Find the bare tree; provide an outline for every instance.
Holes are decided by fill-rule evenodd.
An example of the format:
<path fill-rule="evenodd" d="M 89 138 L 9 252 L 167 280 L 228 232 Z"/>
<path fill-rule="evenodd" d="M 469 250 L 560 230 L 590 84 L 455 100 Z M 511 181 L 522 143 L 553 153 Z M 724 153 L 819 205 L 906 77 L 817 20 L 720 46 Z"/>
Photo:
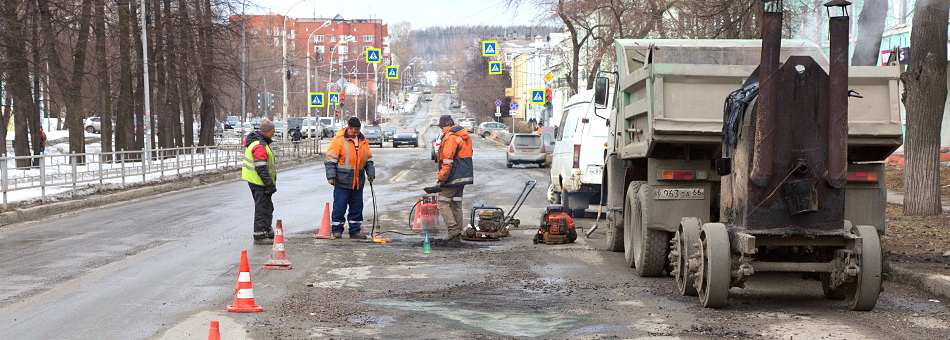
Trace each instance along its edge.
<path fill-rule="evenodd" d="M 942 212 L 939 179 L 939 137 L 947 95 L 947 53 L 946 44 L 948 39 L 947 26 L 950 0 L 919 0 L 916 4 L 911 41 L 914 51 L 907 71 L 900 76 L 906 90 L 902 97 L 906 110 L 907 128 L 905 142 L 906 165 L 905 178 L 906 194 L 904 198 L 904 212 L 908 215 L 936 215 Z"/>

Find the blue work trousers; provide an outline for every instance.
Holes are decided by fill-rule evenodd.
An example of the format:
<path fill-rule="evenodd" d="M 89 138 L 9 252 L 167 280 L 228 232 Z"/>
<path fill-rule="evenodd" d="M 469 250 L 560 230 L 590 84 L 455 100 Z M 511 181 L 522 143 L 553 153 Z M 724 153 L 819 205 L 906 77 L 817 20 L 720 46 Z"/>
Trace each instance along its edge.
<path fill-rule="evenodd" d="M 349 223 L 349 235 L 352 236 L 360 233 L 363 220 L 363 190 L 355 190 L 334 186 L 333 201 L 333 205 L 331 217 L 332 233 L 343 233 L 345 223 Z"/>

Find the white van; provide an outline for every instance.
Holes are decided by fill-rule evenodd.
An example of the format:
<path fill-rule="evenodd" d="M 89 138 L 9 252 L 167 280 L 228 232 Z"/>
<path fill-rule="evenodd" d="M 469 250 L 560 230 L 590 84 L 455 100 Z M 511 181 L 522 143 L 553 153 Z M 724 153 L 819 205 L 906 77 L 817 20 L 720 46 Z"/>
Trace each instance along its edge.
<path fill-rule="evenodd" d="M 571 97 L 565 107 L 556 137 L 551 168 L 551 184 L 548 191 L 549 201 L 563 205 L 566 212 L 575 217 L 582 217 L 585 210 L 593 203 L 599 204 L 608 130 L 606 119 L 609 109 L 595 110 L 594 90 L 586 90 Z"/>

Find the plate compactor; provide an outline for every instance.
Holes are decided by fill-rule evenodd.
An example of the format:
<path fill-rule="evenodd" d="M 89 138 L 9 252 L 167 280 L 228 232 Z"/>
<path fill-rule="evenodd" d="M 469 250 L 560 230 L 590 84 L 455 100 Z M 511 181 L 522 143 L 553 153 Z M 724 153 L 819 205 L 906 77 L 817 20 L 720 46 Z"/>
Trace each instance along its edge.
<path fill-rule="evenodd" d="M 520 209 L 538 182 L 530 180 L 525 183 L 524 187 L 507 216 L 504 210 L 498 207 L 481 205 L 473 207 L 470 217 L 470 224 L 463 229 L 461 238 L 470 241 L 497 241 L 504 237 L 510 236 L 510 229 L 517 228 L 520 224 L 520 220 L 513 218 Z M 476 215 L 478 219 L 476 224 Z"/>
<path fill-rule="evenodd" d="M 542 216 L 539 229 L 533 240 L 534 244 L 544 243 L 547 244 L 564 244 L 573 242 L 578 238 L 573 219 L 565 212 L 562 205 L 549 205 Z"/>

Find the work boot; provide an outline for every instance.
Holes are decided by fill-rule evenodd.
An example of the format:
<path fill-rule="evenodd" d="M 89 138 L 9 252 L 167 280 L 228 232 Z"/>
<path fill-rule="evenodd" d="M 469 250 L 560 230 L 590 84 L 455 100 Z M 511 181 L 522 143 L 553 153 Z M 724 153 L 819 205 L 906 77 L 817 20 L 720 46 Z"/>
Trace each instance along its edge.
<path fill-rule="evenodd" d="M 350 238 L 353 239 L 359 239 L 363 240 L 367 239 L 367 238 L 366 234 L 360 233 L 356 233 L 358 234 L 354 234 L 350 235 Z"/>
<path fill-rule="evenodd" d="M 342 233 L 338 232 L 334 232 L 333 234 L 332 232 L 332 236 L 335 238 L 342 238 Z"/>
<path fill-rule="evenodd" d="M 447 239 L 446 238 L 446 242 L 455 243 L 461 243 L 461 234 L 455 234 Z"/>
<path fill-rule="evenodd" d="M 257 245 L 271 245 L 275 244 L 273 238 L 269 238 L 266 237 L 262 238 L 255 238 L 254 240 L 254 244 Z"/>

